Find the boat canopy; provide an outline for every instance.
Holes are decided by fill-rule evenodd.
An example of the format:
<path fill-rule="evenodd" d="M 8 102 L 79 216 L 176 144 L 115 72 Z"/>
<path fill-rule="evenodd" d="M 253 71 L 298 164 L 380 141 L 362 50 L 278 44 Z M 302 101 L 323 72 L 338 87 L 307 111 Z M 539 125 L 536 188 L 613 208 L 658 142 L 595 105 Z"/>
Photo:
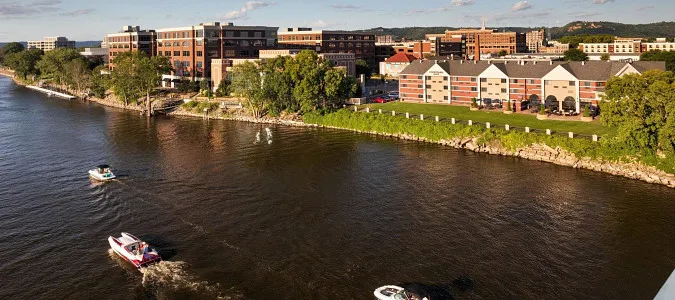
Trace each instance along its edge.
<path fill-rule="evenodd" d="M 102 165 L 98 165 L 97 168 L 100 169 L 109 169 L 110 167 L 109 165 L 105 164 L 100 164 Z"/>

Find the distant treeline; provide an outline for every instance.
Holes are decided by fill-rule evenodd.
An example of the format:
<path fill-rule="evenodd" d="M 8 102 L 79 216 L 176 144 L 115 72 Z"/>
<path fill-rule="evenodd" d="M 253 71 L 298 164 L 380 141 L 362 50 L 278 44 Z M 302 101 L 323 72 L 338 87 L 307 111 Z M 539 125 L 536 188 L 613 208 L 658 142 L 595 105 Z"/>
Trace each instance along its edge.
<path fill-rule="evenodd" d="M 645 24 L 627 24 L 608 22 L 585 22 L 575 21 L 560 27 L 554 27 L 546 28 L 552 39 L 560 39 L 567 36 L 584 35 L 606 35 L 624 37 L 635 37 L 647 39 L 661 37 L 671 38 L 675 37 L 675 22 L 664 22 Z M 377 35 L 392 35 L 396 39 L 405 38 L 409 40 L 420 39 L 424 39 L 425 34 L 443 33 L 447 30 L 459 29 L 455 27 L 417 27 L 395 28 L 385 28 L 379 27 L 361 31 L 372 32 Z M 498 31 L 526 32 L 541 29 L 545 27 L 496 27 Z"/>

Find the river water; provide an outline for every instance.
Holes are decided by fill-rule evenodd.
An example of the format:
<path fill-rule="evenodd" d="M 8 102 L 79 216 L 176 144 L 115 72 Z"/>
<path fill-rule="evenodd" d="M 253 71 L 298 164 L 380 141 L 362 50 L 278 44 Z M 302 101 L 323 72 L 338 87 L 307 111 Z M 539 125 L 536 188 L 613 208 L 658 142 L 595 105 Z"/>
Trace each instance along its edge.
<path fill-rule="evenodd" d="M 398 284 L 431 295 L 431 299 L 577 299 L 644 299 L 653 297 L 675 266 L 675 190 L 604 174 L 518 159 L 476 154 L 434 145 L 361 135 L 343 131 L 176 118 L 147 119 L 137 113 L 107 108 L 94 104 L 50 98 L 18 86 L 0 77 L 0 299 L 103 299 L 373 299 L 372 290 L 384 284 Z M 166 261 L 142 274 L 110 253 L 106 237 L 128 231 L 156 246 Z M 100 163 L 110 163 L 121 178 L 115 182 L 96 184 L 87 179 L 87 170 Z"/>

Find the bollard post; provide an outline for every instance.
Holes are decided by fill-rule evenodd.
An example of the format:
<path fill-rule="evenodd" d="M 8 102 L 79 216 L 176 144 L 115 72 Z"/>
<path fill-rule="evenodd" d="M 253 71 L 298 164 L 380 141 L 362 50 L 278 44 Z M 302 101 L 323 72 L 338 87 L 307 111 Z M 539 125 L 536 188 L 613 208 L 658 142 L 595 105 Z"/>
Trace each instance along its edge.
<path fill-rule="evenodd" d="M 382 109 L 377 110 L 379 111 L 379 114 L 382 114 Z"/>
<path fill-rule="evenodd" d="M 468 120 L 468 125 L 470 126 L 474 125 L 473 124 L 472 120 Z"/>
<path fill-rule="evenodd" d="M 346 108 L 346 106 L 347 105 L 343 104 L 343 108 Z"/>
<path fill-rule="evenodd" d="M 456 119 L 455 118 L 451 118 L 451 124 L 456 124 Z"/>
<path fill-rule="evenodd" d="M 366 107 L 366 113 L 369 113 L 370 111 L 370 107 Z"/>
<path fill-rule="evenodd" d="M 424 115 L 422 114 L 420 114 L 420 120 L 424 120 Z"/>
<path fill-rule="evenodd" d="M 358 107 L 356 106 L 354 106 L 354 111 L 357 112 L 358 112 Z"/>
<path fill-rule="evenodd" d="M 440 121 L 439 116 L 435 116 L 435 121 L 438 122 Z"/>
<path fill-rule="evenodd" d="M 551 135 L 551 130 L 550 129 L 546 129 L 546 135 Z"/>
<path fill-rule="evenodd" d="M 510 127 L 507 123 L 507 125 L 505 125 L 505 129 L 506 131 L 510 131 Z"/>
<path fill-rule="evenodd" d="M 573 132 L 569 132 L 568 135 L 569 138 L 574 138 L 574 133 Z"/>
<path fill-rule="evenodd" d="M 405 113 L 407 114 L 405 114 L 407 119 L 409 119 L 409 117 L 410 117 L 408 112 Z"/>
<path fill-rule="evenodd" d="M 392 111 L 392 116 L 395 116 L 396 115 L 395 111 Z"/>
<path fill-rule="evenodd" d="M 525 132 L 528 133 L 530 132 L 530 128 L 529 127 L 525 127 Z"/>
<path fill-rule="evenodd" d="M 491 126 L 490 122 L 486 122 L 486 128 L 489 129 L 491 128 Z"/>
<path fill-rule="evenodd" d="M 598 136 L 594 134 L 593 136 L 592 134 L 592 140 L 593 142 L 597 142 L 598 140 Z"/>

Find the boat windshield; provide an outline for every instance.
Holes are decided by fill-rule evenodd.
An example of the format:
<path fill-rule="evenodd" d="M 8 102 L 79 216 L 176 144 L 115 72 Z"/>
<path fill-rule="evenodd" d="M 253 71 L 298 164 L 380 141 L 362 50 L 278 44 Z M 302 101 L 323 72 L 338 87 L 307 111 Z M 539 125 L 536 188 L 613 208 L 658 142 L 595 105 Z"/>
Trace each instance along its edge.
<path fill-rule="evenodd" d="M 405 291 L 400 291 L 392 296 L 396 300 L 407 300 L 409 299 Z"/>

